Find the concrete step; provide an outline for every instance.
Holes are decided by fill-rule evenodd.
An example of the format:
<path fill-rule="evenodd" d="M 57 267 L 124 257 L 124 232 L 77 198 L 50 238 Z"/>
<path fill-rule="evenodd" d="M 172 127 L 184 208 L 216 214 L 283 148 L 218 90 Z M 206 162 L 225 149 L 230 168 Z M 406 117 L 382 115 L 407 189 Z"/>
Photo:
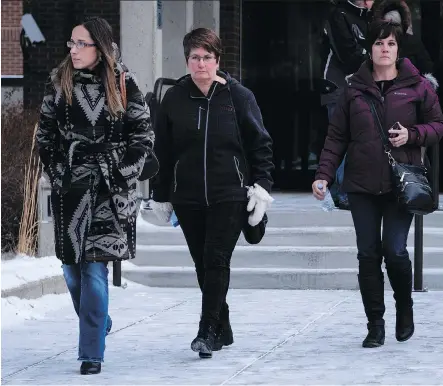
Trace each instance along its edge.
<path fill-rule="evenodd" d="M 353 246 L 328 246 L 324 247 L 312 246 L 259 246 L 237 246 L 232 257 L 231 264 L 232 268 L 287 268 L 322 269 L 355 268 L 357 264 L 357 248 Z M 137 257 L 133 261 L 134 265 L 143 266 L 174 267 L 192 267 L 193 263 L 186 245 L 137 245 Z M 424 268 L 443 268 L 443 247 L 424 247 Z M 414 260 L 414 250 L 410 246 L 408 249 L 412 260 Z"/>
<path fill-rule="evenodd" d="M 352 217 L 350 211 L 336 210 L 329 212 L 324 212 L 320 210 L 303 209 L 270 210 L 268 214 L 269 220 L 269 226 L 276 227 L 303 227 L 328 226 L 332 227 L 353 226 Z M 443 230 L 443 211 L 439 211 L 423 217 L 423 221 L 424 227 L 441 227 Z"/>
<path fill-rule="evenodd" d="M 276 228 L 291 228 L 314 227 L 352 227 L 353 223 L 350 211 L 339 210 L 335 210 L 331 212 L 324 212 L 318 207 L 281 207 L 273 208 L 268 212 L 269 221 L 268 226 Z M 423 221 L 424 227 L 436 228 L 439 227 L 443 229 L 443 211 L 438 211 L 423 217 Z M 170 224 L 164 224 L 159 221 L 151 210 L 141 210 L 141 217 L 144 221 L 150 224 L 165 227 L 170 227 Z"/>
<path fill-rule="evenodd" d="M 247 289 L 289 289 L 354 290 L 358 289 L 357 276 L 357 269 L 313 269 L 263 268 L 233 268 L 231 271 L 230 288 Z M 129 280 L 152 287 L 176 287 L 180 288 L 191 287 L 197 287 L 195 270 L 190 267 L 138 267 L 126 261 L 122 268 L 122 275 Z M 432 290 L 443 290 L 443 268 L 432 269 L 427 267 L 424 271 L 424 286 Z M 385 273 L 385 288 L 390 289 L 389 281 Z"/>
<path fill-rule="evenodd" d="M 356 240 L 355 232 L 353 227 L 312 227 L 290 228 L 282 228 L 268 227 L 265 236 L 260 244 L 262 246 L 270 246 L 274 245 L 285 246 L 297 246 L 301 245 L 308 246 L 347 246 L 355 244 Z M 180 228 L 166 227 L 156 227 L 144 230 L 140 229 L 137 235 L 137 245 L 185 245 L 186 241 Z M 425 246 L 432 247 L 443 247 L 443 228 L 424 228 L 424 232 L 423 241 Z M 414 243 L 414 228 L 409 232 L 408 245 L 413 247 Z M 238 244 L 245 246 L 249 245 L 241 234 Z"/>

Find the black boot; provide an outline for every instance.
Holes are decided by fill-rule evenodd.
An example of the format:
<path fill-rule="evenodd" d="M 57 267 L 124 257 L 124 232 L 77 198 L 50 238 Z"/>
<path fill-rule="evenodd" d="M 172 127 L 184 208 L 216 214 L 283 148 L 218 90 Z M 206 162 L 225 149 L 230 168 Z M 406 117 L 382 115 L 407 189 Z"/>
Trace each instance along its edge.
<path fill-rule="evenodd" d="M 196 338 L 192 341 L 191 346 L 192 351 L 199 352 L 200 358 L 212 358 L 212 354 L 215 338 L 215 329 L 212 324 L 202 320 L 200 321 L 198 333 Z"/>
<path fill-rule="evenodd" d="M 368 333 L 362 344 L 363 348 L 374 348 L 379 347 L 383 345 L 385 340 L 385 328 L 381 321 L 373 323 L 367 323 Z"/>
<path fill-rule="evenodd" d="M 83 361 L 80 368 L 80 372 L 82 375 L 86 375 L 99 374 L 101 371 L 101 363 L 97 362 L 91 362 Z"/>
<path fill-rule="evenodd" d="M 413 318 L 412 282 L 412 267 L 409 259 L 405 263 L 393 265 L 394 264 L 387 265 L 387 271 L 391 286 L 394 291 L 394 298 L 396 301 L 396 338 L 398 342 L 403 342 L 411 338 L 415 330 Z"/>
<path fill-rule="evenodd" d="M 214 341 L 213 351 L 217 351 L 221 350 L 223 346 L 228 346 L 234 343 L 232 329 L 230 324 L 229 315 L 229 308 L 227 303 L 225 302 L 220 313 L 220 321 L 217 327 L 216 332 L 215 343 Z"/>
<path fill-rule="evenodd" d="M 384 279 L 381 267 L 376 260 L 374 263 L 370 262 L 362 263 L 360 260 L 358 280 L 364 308 L 368 321 L 368 334 L 363 343 L 363 347 L 378 347 L 384 344 L 385 333 L 383 316 L 385 311 L 384 296 Z"/>

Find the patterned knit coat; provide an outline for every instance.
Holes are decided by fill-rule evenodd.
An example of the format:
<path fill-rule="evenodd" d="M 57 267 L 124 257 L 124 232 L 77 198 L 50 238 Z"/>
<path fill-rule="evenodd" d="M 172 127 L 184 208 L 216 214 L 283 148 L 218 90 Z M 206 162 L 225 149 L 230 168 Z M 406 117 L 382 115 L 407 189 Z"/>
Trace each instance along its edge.
<path fill-rule="evenodd" d="M 73 264 L 83 261 L 114 261 L 134 258 L 136 246 L 136 219 L 141 199 L 136 187 L 147 154 L 152 151 L 154 137 L 146 104 L 133 74 L 126 71 L 126 85 L 127 105 L 126 112 L 118 117 L 112 117 L 108 110 L 104 86 L 98 74 L 85 70 L 76 70 L 73 79 L 74 85 L 71 106 L 66 102 L 52 72 L 45 91 L 36 138 L 41 160 L 52 187 L 51 204 L 55 235 L 55 248 L 57 257 L 65 264 Z M 117 86 L 123 69 L 119 63 L 115 69 Z"/>

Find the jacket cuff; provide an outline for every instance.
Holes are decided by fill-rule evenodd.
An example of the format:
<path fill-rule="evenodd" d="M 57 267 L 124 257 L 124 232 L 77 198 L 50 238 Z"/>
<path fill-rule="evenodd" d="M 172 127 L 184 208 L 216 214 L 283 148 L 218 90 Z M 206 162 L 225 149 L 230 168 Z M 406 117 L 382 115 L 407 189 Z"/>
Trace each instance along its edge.
<path fill-rule="evenodd" d="M 417 140 L 420 138 L 418 134 L 418 132 L 415 128 L 412 128 L 408 129 L 408 137 L 407 144 L 417 144 Z"/>
<path fill-rule="evenodd" d="M 320 173 L 316 173 L 315 178 L 315 180 L 324 180 L 328 182 L 328 187 L 330 187 L 332 185 L 333 179 L 332 179 L 328 176 L 324 174 Z"/>
<path fill-rule="evenodd" d="M 271 192 L 271 190 L 272 184 L 267 180 L 262 179 L 264 180 L 259 180 L 255 182 L 255 183 L 259 185 L 269 193 Z"/>

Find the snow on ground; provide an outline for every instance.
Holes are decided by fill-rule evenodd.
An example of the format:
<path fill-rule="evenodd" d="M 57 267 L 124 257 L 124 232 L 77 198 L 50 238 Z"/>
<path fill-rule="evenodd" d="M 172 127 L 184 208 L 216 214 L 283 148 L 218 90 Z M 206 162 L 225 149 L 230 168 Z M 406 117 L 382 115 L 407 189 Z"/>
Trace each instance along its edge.
<path fill-rule="evenodd" d="M 26 320 L 39 320 L 44 319 L 47 313 L 70 305 L 71 303 L 71 299 L 69 293 L 63 294 L 49 294 L 36 299 L 21 299 L 17 297 L 9 297 L 1 299 L 1 325 L 2 329 L 14 326 L 14 327 Z"/>
<path fill-rule="evenodd" d="M 6 290 L 14 288 L 32 281 L 37 281 L 42 279 L 60 275 L 62 273 L 61 262 L 54 256 L 43 257 L 39 258 L 22 255 L 18 255 L 14 259 L 1 262 L 1 289 Z"/>
<path fill-rule="evenodd" d="M 39 320 L 44 319 L 49 312 L 66 307 L 70 307 L 72 304 L 69 293 L 63 294 L 48 294 L 36 299 L 21 299 L 17 297 L 7 297 L 1 299 L 1 323 L 2 329 L 17 325 L 27 320 Z M 2 261 L 1 271 L 2 290 L 13 288 L 33 281 L 37 281 L 49 277 L 62 275 L 61 262 L 54 256 L 39 258 L 21 255 L 10 261 Z M 109 285 L 111 301 L 113 292 L 122 290 L 128 286 L 135 288 L 143 289 L 147 287 L 140 284 L 123 279 L 121 288 L 112 286 L 112 264 L 109 264 Z M 127 261 L 122 264 L 132 264 Z"/>

